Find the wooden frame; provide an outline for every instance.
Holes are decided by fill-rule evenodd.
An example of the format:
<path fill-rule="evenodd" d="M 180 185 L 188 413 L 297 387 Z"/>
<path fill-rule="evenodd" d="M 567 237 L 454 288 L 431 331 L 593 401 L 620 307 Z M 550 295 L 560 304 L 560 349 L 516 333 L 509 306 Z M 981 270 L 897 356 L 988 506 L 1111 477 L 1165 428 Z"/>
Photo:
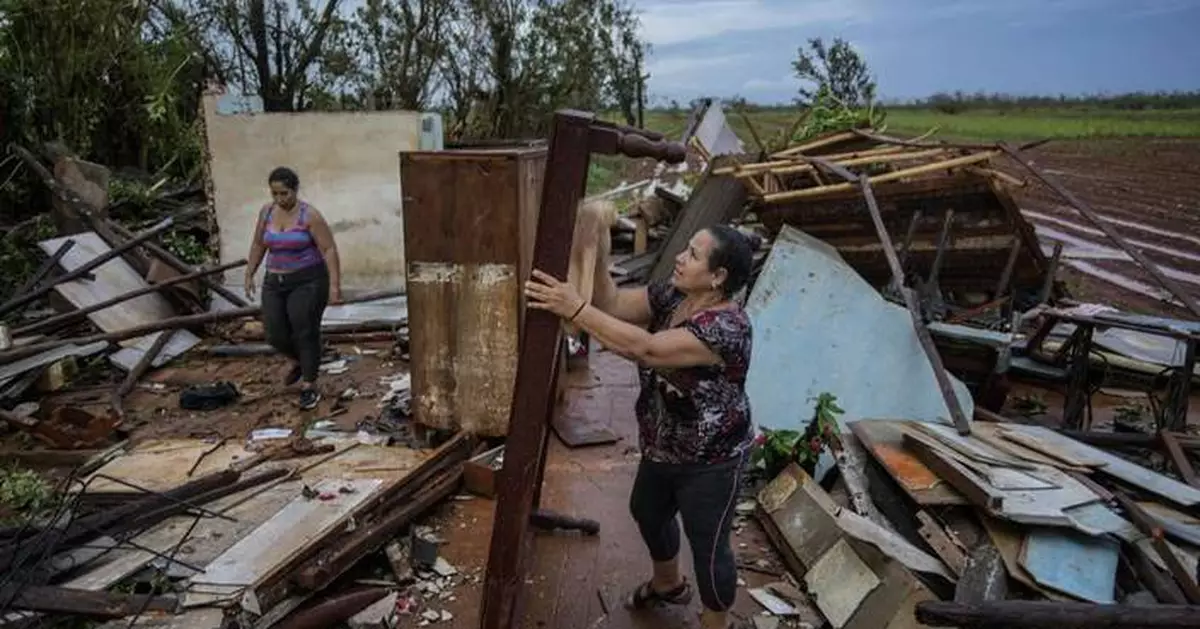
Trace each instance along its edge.
<path fill-rule="evenodd" d="M 485 629 L 506 629 L 519 626 L 523 611 L 523 588 L 532 550 L 531 516 L 536 512 L 543 478 L 561 356 L 562 321 L 547 311 L 529 310 L 524 316 L 506 448 L 505 462 L 497 477 L 496 511 L 483 592 L 480 626 Z M 566 278 L 577 207 L 584 194 L 591 153 L 624 155 L 633 158 L 650 157 L 671 163 L 683 162 L 687 152 L 682 144 L 665 142 L 662 135 L 598 121 L 593 114 L 563 109 L 554 115 L 533 255 L 533 267 L 559 278 Z"/>

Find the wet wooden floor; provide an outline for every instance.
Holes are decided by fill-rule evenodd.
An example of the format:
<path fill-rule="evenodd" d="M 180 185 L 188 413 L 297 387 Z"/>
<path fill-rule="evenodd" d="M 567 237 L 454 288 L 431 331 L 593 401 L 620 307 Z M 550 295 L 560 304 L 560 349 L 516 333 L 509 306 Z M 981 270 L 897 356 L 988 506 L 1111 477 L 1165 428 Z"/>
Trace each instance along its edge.
<path fill-rule="evenodd" d="M 650 574 L 649 558 L 628 510 L 628 499 L 638 460 L 633 405 L 637 395 L 636 372 L 632 364 L 607 352 L 592 352 L 589 365 L 568 373 L 568 401 L 574 412 L 583 411 L 590 421 L 604 421 L 620 439 L 616 444 L 570 449 L 552 435 L 542 498 L 542 508 L 601 522 L 599 537 L 584 537 L 568 534 L 542 535 L 537 538 L 534 567 L 527 581 L 527 604 L 523 629 L 606 629 L 698 627 L 699 596 L 684 610 L 630 613 L 621 606 L 622 597 Z M 494 501 L 477 499 L 455 503 L 453 513 L 439 533 L 447 541 L 442 554 L 460 569 L 482 575 L 490 539 Z M 454 615 L 453 620 L 432 626 L 468 629 L 478 627 L 480 584 L 456 587 L 453 600 L 443 606 Z M 760 529 L 749 518 L 733 540 L 740 562 L 751 563 L 764 558 L 779 566 Z M 745 590 L 778 579 L 744 569 L 734 613 L 747 617 L 762 611 Z M 694 582 L 686 540 L 681 563 L 689 579 Z"/>

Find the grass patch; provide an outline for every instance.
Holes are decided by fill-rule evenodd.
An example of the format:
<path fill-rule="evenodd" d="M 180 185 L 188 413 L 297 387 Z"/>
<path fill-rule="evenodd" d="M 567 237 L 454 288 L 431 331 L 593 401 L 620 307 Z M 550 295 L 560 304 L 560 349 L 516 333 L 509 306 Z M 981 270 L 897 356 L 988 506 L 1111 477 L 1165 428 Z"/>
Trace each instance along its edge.
<path fill-rule="evenodd" d="M 606 191 L 620 184 L 624 172 L 635 165 L 637 161 L 617 156 L 592 154 L 590 161 L 586 194 L 590 195 Z"/>
<path fill-rule="evenodd" d="M 1060 139 L 1102 137 L 1200 137 L 1200 109 L 1123 111 L 1080 108 L 1060 108 L 995 110 L 970 110 L 951 114 L 929 109 L 904 109 L 888 109 L 886 121 L 888 131 L 906 135 L 919 135 L 937 127 L 938 136 L 979 141 L 1051 138 Z M 763 139 L 785 133 L 801 112 L 797 108 L 772 108 L 749 111 L 746 116 Z M 681 137 L 688 116 L 687 112 L 649 111 L 645 117 L 647 127 L 673 138 Z M 737 112 L 726 111 L 729 124 L 743 141 L 752 145 L 752 136 L 745 120 Z"/>
<path fill-rule="evenodd" d="M 888 111 L 887 124 L 889 130 L 898 133 L 917 135 L 936 127 L 940 136 L 986 141 L 993 140 L 1030 140 L 1042 138 L 1071 139 L 1114 137 L 1200 137 L 1200 109 L 1125 111 L 1080 109 L 1013 110 L 1009 111 L 970 110 L 952 114 L 922 109 L 897 109 Z"/>

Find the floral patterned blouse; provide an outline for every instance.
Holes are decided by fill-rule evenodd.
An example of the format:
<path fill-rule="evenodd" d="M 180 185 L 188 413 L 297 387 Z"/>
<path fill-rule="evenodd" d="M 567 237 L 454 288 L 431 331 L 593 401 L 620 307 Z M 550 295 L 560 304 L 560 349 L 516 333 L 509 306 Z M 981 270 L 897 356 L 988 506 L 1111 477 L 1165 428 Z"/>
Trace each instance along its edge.
<path fill-rule="evenodd" d="M 651 461 L 676 464 L 713 463 L 727 461 L 743 454 L 750 445 L 753 435 L 749 401 L 744 388 L 751 356 L 752 332 L 749 317 L 740 307 L 700 311 L 678 325 L 690 331 L 722 360 L 722 364 L 679 368 L 653 368 L 638 366 L 641 389 L 635 408 L 639 426 L 639 440 L 643 458 Z M 653 319 L 648 330 L 652 333 L 668 328 L 674 311 L 685 297 L 667 279 L 646 286 Z"/>

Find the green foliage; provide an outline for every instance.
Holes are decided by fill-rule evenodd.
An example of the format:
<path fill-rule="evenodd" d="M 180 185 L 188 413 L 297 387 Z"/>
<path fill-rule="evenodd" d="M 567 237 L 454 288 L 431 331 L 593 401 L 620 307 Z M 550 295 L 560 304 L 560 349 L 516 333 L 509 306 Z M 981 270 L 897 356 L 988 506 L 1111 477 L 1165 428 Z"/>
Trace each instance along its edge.
<path fill-rule="evenodd" d="M 1085 111 L 1108 110 L 1118 112 L 1190 110 L 1200 109 L 1200 91 L 1185 91 L 1134 92 L 1112 95 L 1065 95 L 1019 96 L 1007 94 L 978 92 L 971 94 L 960 91 L 952 93 L 940 92 L 923 99 L 893 104 L 893 108 L 927 109 L 950 114 L 981 110 L 998 111 L 1066 111 L 1070 110 Z"/>
<path fill-rule="evenodd" d="M 3 522 L 8 525 L 37 518 L 53 507 L 57 501 L 57 496 L 52 487 L 33 471 L 15 467 L 0 470 L 0 507 L 3 511 Z"/>
<path fill-rule="evenodd" d="M 208 260 L 208 248 L 205 242 L 191 232 L 175 229 L 171 229 L 162 235 L 162 243 L 165 248 L 185 262 L 194 266 L 200 266 Z"/>
<path fill-rule="evenodd" d="M 797 57 L 792 66 L 796 76 L 805 83 L 799 90 L 798 102 L 803 105 L 815 105 L 821 92 L 828 92 L 834 99 L 850 109 L 857 109 L 870 106 L 874 102 L 877 86 L 870 74 L 865 60 L 849 43 L 840 38 L 834 38 L 832 45 L 827 46 L 821 38 L 808 39 L 808 50 L 798 48 Z"/>
<path fill-rule="evenodd" d="M 871 102 L 861 106 L 854 106 L 838 97 L 828 86 L 822 86 L 813 97 L 807 116 L 795 135 L 789 141 L 796 142 L 838 131 L 843 131 L 854 128 L 877 128 L 882 126 L 887 114 Z"/>
<path fill-rule="evenodd" d="M 443 68 L 452 116 L 451 133 L 469 138 L 544 137 L 552 112 L 567 107 L 593 111 L 615 104 L 628 119 L 637 94 L 645 85 L 640 65 L 647 49 L 637 34 L 638 21 L 631 7 L 623 0 L 507 0 L 503 2 L 464 0 L 464 8 L 453 24 L 455 42 L 451 61 Z"/>
<path fill-rule="evenodd" d="M 1136 402 L 1128 402 L 1114 408 L 1114 419 L 1119 422 L 1130 424 L 1137 424 L 1146 421 L 1150 410 L 1143 404 Z"/>
<path fill-rule="evenodd" d="M 3 287 L 0 293 L 10 294 L 26 281 L 40 265 L 43 258 L 35 244 L 39 241 L 51 238 L 55 235 L 55 227 L 48 213 L 31 219 L 22 229 L 10 233 L 0 240 L 0 283 Z"/>
<path fill-rule="evenodd" d="M 0 114 L 6 123 L 0 126 L 0 145 L 16 142 L 37 151 L 46 142 L 59 142 L 83 158 L 114 168 L 129 167 L 186 178 L 195 176 L 201 162 L 200 140 L 195 128 L 202 64 L 196 50 L 181 33 L 153 22 L 148 3 L 119 0 L 0 0 Z M 47 199 L 43 186 L 22 168 L 20 172 L 0 170 L 0 182 L 16 175 L 8 185 L 0 187 L 0 204 L 23 208 L 24 217 L 45 209 Z"/>
<path fill-rule="evenodd" d="M 838 439 L 840 432 L 837 418 L 845 412 L 837 405 L 836 396 L 824 391 L 818 397 L 813 416 L 804 432 L 789 429 L 771 430 L 762 430 L 756 441 L 751 456 L 751 465 L 763 471 L 767 478 L 774 478 L 788 465 L 794 462 L 812 474 L 821 453 Z"/>
<path fill-rule="evenodd" d="M 1048 406 L 1040 393 L 1035 392 L 1026 394 L 1014 396 L 1012 399 L 1011 406 L 1013 411 L 1025 417 L 1034 417 L 1045 414 L 1048 410 Z"/>
<path fill-rule="evenodd" d="M 1003 140 L 1018 141 L 1046 138 L 1157 137 L 1200 137 L 1200 109 L 1186 110 L 1125 110 L 1107 109 L 1085 110 L 1066 107 L 1035 110 L 1003 109 L 997 110 L 967 109 L 951 114 L 925 109 L 888 109 L 887 127 L 893 133 L 917 135 L 936 128 L 939 137 L 991 141 Z"/>

